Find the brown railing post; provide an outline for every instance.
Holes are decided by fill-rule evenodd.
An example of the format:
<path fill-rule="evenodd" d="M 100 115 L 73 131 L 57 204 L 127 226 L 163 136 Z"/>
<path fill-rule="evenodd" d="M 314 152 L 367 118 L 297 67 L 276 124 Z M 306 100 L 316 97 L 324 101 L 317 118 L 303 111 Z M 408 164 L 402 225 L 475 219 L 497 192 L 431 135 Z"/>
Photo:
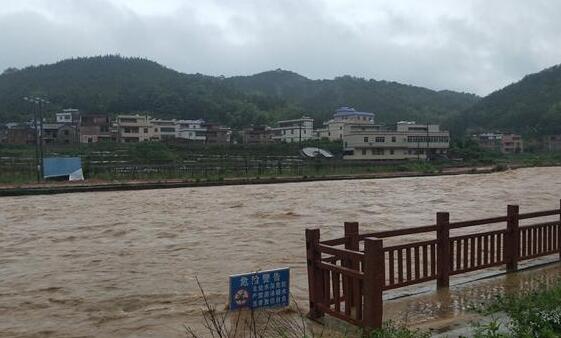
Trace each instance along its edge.
<path fill-rule="evenodd" d="M 316 249 L 319 244 L 320 236 L 320 229 L 306 229 L 306 240 L 307 262 L 308 277 L 309 297 L 309 311 L 308 316 L 312 319 L 318 319 L 325 314 L 319 309 L 318 305 L 323 298 L 323 275 L 321 269 L 317 268 L 317 264 L 321 259 L 321 253 Z"/>
<path fill-rule="evenodd" d="M 559 208 L 560 212 L 559 219 L 559 224 L 557 228 L 557 243 L 559 251 L 559 258 L 561 261 L 561 199 L 560 201 Z"/>
<path fill-rule="evenodd" d="M 359 222 L 345 222 L 344 225 L 345 247 L 348 250 L 359 251 Z M 351 307 L 355 305 L 355 298 L 353 292 L 354 289 L 358 289 L 359 287 L 358 281 L 353 282 L 356 285 L 351 285 L 351 278 L 344 278 L 343 285 L 344 289 L 347 294 L 347 299 Z M 358 261 L 354 262 L 353 260 L 346 260 L 342 266 L 358 271 L 360 267 Z"/>
<path fill-rule="evenodd" d="M 438 212 L 437 215 L 437 265 L 438 271 L 437 286 L 438 288 L 449 287 L 450 256 L 449 229 L 449 212 Z"/>
<path fill-rule="evenodd" d="M 345 245 L 345 249 L 356 251 L 360 250 L 359 249 L 359 240 L 358 236 L 359 232 L 359 223 L 357 222 L 345 222 L 344 225 L 344 235 L 346 240 Z"/>
<path fill-rule="evenodd" d="M 519 205 L 508 205 L 507 210 L 507 229 L 504 248 L 505 248 L 504 255 L 506 263 L 507 272 L 512 272 L 517 271 L 517 268 L 519 256 L 520 233 L 519 232 Z"/>
<path fill-rule="evenodd" d="M 383 241 L 380 239 L 365 239 L 364 272 L 364 285 L 363 289 L 364 299 L 364 308 L 363 315 L 364 325 L 367 330 L 381 327 L 383 319 L 383 301 L 382 297 L 385 280 L 385 257 L 383 249 Z"/>

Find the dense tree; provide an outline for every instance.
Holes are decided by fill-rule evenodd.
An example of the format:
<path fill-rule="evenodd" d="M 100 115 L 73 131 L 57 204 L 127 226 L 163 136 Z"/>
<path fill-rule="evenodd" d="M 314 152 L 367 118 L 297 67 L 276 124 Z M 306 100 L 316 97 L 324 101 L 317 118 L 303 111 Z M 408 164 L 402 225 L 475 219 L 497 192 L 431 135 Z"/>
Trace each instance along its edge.
<path fill-rule="evenodd" d="M 170 118 L 202 118 L 237 128 L 252 125 L 271 124 L 280 119 L 295 118 L 307 113 L 321 122 L 327 120 L 338 106 L 353 106 L 360 110 L 375 112 L 380 123 L 391 123 L 404 119 L 421 121 L 443 122 L 474 104 L 479 99 L 476 95 L 444 91 L 436 91 L 392 82 L 369 80 L 347 76 L 340 77 L 333 80 L 311 80 L 292 72 L 277 70 L 244 77 L 214 77 L 197 74 L 183 74 L 142 58 L 123 58 L 119 56 L 102 56 L 64 60 L 57 63 L 4 72 L 0 77 L 0 121 L 25 120 L 30 118 L 29 108 L 21 97 L 32 95 L 48 97 L 51 102 L 51 111 L 69 107 L 78 108 L 86 112 L 127 113 L 150 113 L 153 117 Z"/>
<path fill-rule="evenodd" d="M 481 100 L 471 108 L 453 118 L 451 122 L 453 129 L 459 132 L 466 129 L 477 130 L 508 130 L 529 135 L 547 133 L 561 133 L 561 66 L 558 65 L 524 77 L 521 81 L 510 85 L 489 95 Z"/>

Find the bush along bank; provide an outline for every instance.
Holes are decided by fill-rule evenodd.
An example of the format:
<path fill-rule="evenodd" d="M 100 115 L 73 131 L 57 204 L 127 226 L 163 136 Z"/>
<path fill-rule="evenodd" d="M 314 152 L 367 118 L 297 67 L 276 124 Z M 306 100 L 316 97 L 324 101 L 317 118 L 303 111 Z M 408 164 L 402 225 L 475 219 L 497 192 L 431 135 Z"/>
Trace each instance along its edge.
<path fill-rule="evenodd" d="M 491 317 L 494 316 L 507 317 L 501 321 L 494 319 L 486 324 L 476 327 L 475 332 L 478 337 L 545 337 L 561 337 L 561 279 L 554 286 L 548 288 L 545 286 L 538 288 L 534 291 L 522 294 L 514 294 L 500 296 L 490 304 L 477 309 L 481 314 Z"/>

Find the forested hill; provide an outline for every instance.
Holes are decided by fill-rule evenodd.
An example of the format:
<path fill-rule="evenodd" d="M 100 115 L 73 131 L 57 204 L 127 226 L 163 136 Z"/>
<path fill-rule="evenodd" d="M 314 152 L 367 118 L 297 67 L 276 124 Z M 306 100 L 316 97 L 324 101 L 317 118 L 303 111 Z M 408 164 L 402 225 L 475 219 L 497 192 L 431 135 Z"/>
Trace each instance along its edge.
<path fill-rule="evenodd" d="M 359 110 L 375 112 L 379 122 L 391 123 L 401 119 L 442 122 L 473 105 L 479 99 L 476 95 L 444 91 L 437 91 L 392 82 L 368 80 L 346 76 L 330 80 L 311 80 L 295 73 L 281 70 L 266 72 L 250 76 L 229 78 L 183 74 L 145 59 L 113 56 L 70 59 L 49 65 L 30 67 L 20 70 L 9 69 L 0 76 L 0 121 L 21 121 L 29 118 L 29 109 L 21 97 L 32 95 L 46 96 L 52 103 L 51 110 L 69 107 L 78 108 L 85 112 L 106 112 L 112 114 L 122 113 L 149 112 L 153 117 L 172 118 L 203 118 L 238 128 L 252 124 L 271 123 L 279 119 L 292 118 L 305 114 L 322 121 L 327 120 L 338 106 L 353 106 Z"/>
<path fill-rule="evenodd" d="M 489 130 L 509 130 L 526 134 L 561 133 L 561 66 L 557 65 L 534 74 L 528 75 L 518 82 L 510 85 L 491 94 L 484 98 L 454 121 L 456 128 L 463 128 Z"/>
<path fill-rule="evenodd" d="M 335 107 L 344 106 L 351 106 L 363 111 L 374 112 L 379 122 L 391 123 L 401 120 L 408 120 L 442 122 L 474 105 L 479 99 L 477 95 L 447 91 L 435 91 L 428 89 L 394 82 L 370 80 L 348 76 L 338 77 L 332 80 L 311 80 L 293 72 L 282 70 L 276 70 L 248 76 L 229 77 L 226 81 L 235 87 L 248 93 L 257 93 L 279 98 L 296 104 L 322 120 L 329 119 Z"/>
<path fill-rule="evenodd" d="M 253 123 L 262 123 L 266 117 L 265 112 L 275 112 L 281 114 L 291 114 L 284 102 L 246 95 L 224 83 L 222 79 L 198 74 L 188 75 L 169 69 L 149 60 L 138 58 L 124 58 L 116 56 L 69 59 L 50 65 L 31 67 L 16 71 L 9 70 L 0 75 L 0 121 L 21 120 L 29 118 L 26 114 L 29 110 L 22 97 L 32 95 L 45 96 L 52 102 L 51 109 L 55 110 L 66 107 L 78 108 L 85 112 L 121 113 L 148 112 L 154 117 L 173 118 L 203 118 L 236 126 Z"/>

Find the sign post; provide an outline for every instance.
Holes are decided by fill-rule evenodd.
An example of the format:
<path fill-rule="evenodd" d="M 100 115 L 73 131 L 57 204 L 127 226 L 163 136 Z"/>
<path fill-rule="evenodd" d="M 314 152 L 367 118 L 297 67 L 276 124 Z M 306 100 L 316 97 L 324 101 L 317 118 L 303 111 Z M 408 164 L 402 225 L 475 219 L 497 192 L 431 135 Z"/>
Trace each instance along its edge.
<path fill-rule="evenodd" d="M 277 269 L 236 275 L 230 275 L 229 308 L 231 310 L 246 308 L 253 309 L 279 307 L 285 307 L 289 305 L 290 299 L 290 268 Z"/>

